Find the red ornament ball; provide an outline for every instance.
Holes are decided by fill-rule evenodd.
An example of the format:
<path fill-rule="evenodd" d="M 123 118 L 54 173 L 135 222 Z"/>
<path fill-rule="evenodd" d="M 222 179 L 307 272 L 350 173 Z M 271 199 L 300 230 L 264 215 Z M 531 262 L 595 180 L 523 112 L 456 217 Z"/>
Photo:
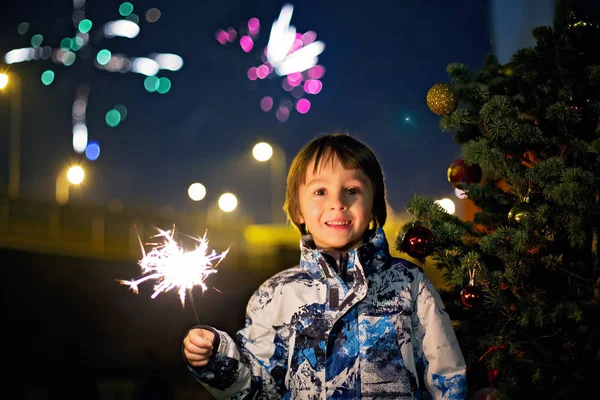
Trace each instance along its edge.
<path fill-rule="evenodd" d="M 433 233 L 428 228 L 421 226 L 414 226 L 407 230 L 403 237 L 401 249 L 411 257 L 419 259 L 427 257 L 432 253 L 435 239 Z"/>
<path fill-rule="evenodd" d="M 480 182 L 482 178 L 482 169 L 477 165 L 467 165 L 464 159 L 460 158 L 452 162 L 447 171 L 447 177 L 449 182 L 457 189 L 464 190 L 466 185 Z"/>
<path fill-rule="evenodd" d="M 468 285 L 460 292 L 461 301 L 464 306 L 468 308 L 472 308 L 477 307 L 482 304 L 483 300 L 483 293 L 481 289 L 477 286 L 473 285 Z"/>

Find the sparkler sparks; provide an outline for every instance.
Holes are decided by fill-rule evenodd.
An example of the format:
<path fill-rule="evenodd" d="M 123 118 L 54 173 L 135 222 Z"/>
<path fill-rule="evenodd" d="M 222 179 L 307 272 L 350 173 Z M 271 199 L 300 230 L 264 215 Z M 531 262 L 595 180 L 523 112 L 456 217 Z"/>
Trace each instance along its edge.
<path fill-rule="evenodd" d="M 156 281 L 151 299 L 155 298 L 161 293 L 176 289 L 178 293 L 183 307 L 185 303 L 186 289 L 191 293 L 194 286 L 200 286 L 204 292 L 208 289 L 204 282 L 208 276 L 217 272 L 216 267 L 226 256 L 229 249 L 219 254 L 214 250 L 208 255 L 208 242 L 206 232 L 203 237 L 193 238 L 198 243 L 195 249 L 191 251 L 185 251 L 174 238 L 175 228 L 167 231 L 156 228 L 158 232 L 154 237 L 163 237 L 163 243 L 149 243 L 154 246 L 150 252 L 146 253 L 141 242 L 143 257 L 138 263 L 142 270 L 142 276 L 135 280 L 117 280 L 122 284 L 129 286 L 135 293 L 139 293 L 138 285 L 151 280 Z"/>

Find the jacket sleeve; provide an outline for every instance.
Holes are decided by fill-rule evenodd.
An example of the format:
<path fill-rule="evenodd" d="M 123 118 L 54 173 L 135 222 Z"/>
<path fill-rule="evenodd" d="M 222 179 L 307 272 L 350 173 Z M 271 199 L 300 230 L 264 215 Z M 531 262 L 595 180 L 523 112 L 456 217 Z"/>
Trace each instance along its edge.
<path fill-rule="evenodd" d="M 416 298 L 414 302 L 413 323 L 415 361 L 419 370 L 423 373 L 422 382 L 431 396 L 435 399 L 443 399 L 462 400 L 467 398 L 466 365 L 448 314 L 436 289 L 425 275 L 420 270 L 415 281 Z"/>
<path fill-rule="evenodd" d="M 280 399 L 286 391 L 285 382 L 285 376 L 287 372 L 287 340 L 276 332 L 274 317 L 279 313 L 274 309 L 277 305 L 272 300 L 273 291 L 263 286 L 252 296 L 247 306 L 245 327 L 236 334 L 236 341 L 224 331 L 214 330 L 219 336 L 218 348 L 205 367 L 199 367 L 195 368 L 186 363 L 197 380 L 217 399 Z"/>

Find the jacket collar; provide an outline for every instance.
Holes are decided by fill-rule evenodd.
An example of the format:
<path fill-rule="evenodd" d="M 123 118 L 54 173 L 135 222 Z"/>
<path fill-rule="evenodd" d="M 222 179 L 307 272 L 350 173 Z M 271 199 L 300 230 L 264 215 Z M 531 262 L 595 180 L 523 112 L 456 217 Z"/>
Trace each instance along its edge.
<path fill-rule="evenodd" d="M 380 260 L 389 258 L 389 249 L 385 234 L 382 228 L 379 227 L 374 230 L 368 230 L 365 234 L 365 239 L 363 243 L 355 249 L 348 251 L 348 258 L 353 261 L 358 257 L 361 264 L 365 269 L 365 273 L 373 267 L 372 262 L 376 256 Z M 301 252 L 300 267 L 314 278 L 319 279 L 325 275 L 321 265 L 326 259 L 321 250 L 317 249 L 311 234 L 303 236 L 300 240 L 300 248 Z"/>

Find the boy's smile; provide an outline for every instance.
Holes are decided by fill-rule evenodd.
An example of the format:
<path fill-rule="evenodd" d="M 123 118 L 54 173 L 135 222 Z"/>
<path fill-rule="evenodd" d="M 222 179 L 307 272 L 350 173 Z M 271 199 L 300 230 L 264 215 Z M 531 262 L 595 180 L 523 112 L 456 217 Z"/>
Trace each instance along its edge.
<path fill-rule="evenodd" d="M 318 170 L 314 173 L 314 160 L 308 165 L 305 182 L 299 186 L 299 199 L 300 211 L 299 222 L 305 224 L 307 229 L 311 234 L 317 247 L 333 253 L 345 252 L 354 248 L 361 244 L 364 232 L 368 229 L 372 214 L 374 192 L 372 183 L 365 173 L 358 169 L 344 169 L 337 157 L 331 158 L 325 157 L 321 159 Z"/>

